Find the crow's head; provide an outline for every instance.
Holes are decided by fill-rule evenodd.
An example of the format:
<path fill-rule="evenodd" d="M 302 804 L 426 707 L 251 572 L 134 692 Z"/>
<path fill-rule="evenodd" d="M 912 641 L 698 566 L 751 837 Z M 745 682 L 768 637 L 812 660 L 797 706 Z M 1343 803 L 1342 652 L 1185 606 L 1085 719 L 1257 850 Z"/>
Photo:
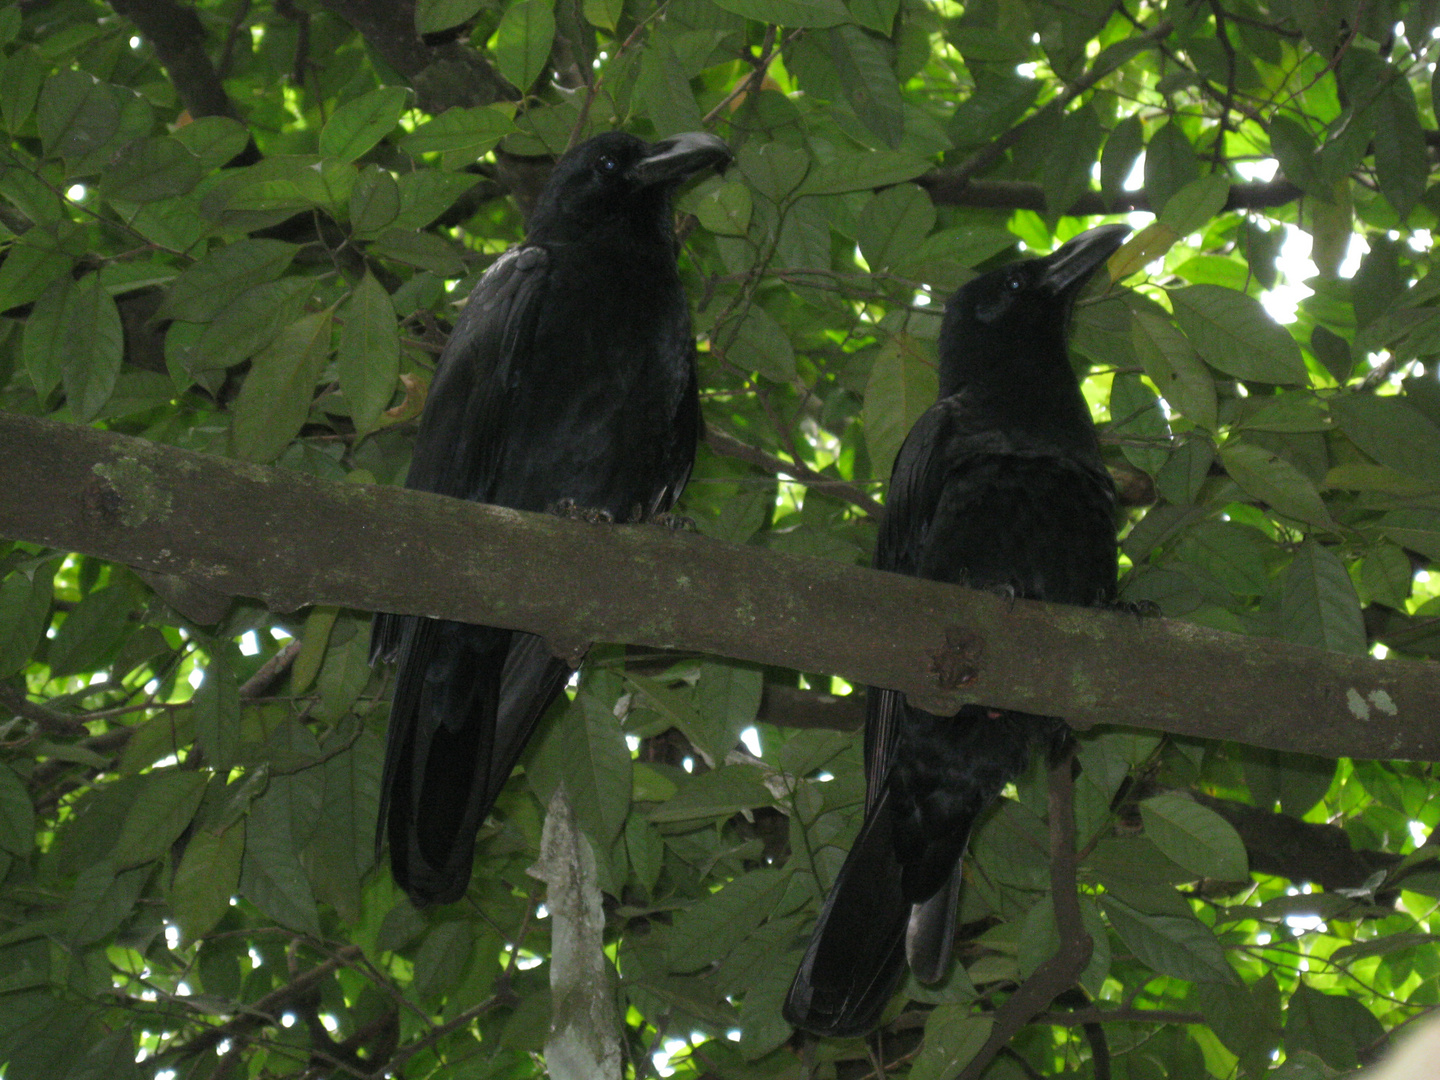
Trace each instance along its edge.
<path fill-rule="evenodd" d="M 687 178 L 708 167 L 723 167 L 732 157 L 724 141 L 706 132 L 685 133 L 651 144 L 624 132 L 609 132 L 594 137 L 570 150 L 558 161 L 542 193 L 528 227 L 530 241 L 561 241 L 581 239 L 595 229 L 615 225 L 635 231 L 637 236 L 669 235 L 670 198 L 674 188 Z"/>
<path fill-rule="evenodd" d="M 940 339 L 941 375 L 940 397 L 949 396 L 976 379 L 984 380 L 996 365 L 1038 364 L 1065 359 L 1065 338 L 1074 301 L 1095 271 L 1120 247 L 1129 231 L 1128 225 L 1103 225 L 1080 234 L 1048 256 L 1020 261 L 982 274 L 962 286 L 948 301 Z"/>

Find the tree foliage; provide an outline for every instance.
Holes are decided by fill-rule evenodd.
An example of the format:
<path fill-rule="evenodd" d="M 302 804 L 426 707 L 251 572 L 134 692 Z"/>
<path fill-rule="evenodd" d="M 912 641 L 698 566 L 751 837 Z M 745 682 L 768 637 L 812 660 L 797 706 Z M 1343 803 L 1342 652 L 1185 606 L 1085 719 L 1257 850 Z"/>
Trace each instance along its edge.
<path fill-rule="evenodd" d="M 274 0 L 37 0 L 0 8 L 0 230 L 0 405 L 334 479 L 397 484 L 453 306 L 522 227 L 549 160 L 577 138 L 617 124 L 646 137 L 705 127 L 730 140 L 738 165 L 682 196 L 682 269 L 695 304 L 707 436 L 682 506 L 712 538 L 854 563 L 866 561 L 895 450 L 936 391 L 935 342 L 944 296 L 979 268 L 1059 243 L 1108 214 L 1130 214 L 1138 232 L 1075 319 L 1074 350 L 1126 508 L 1123 595 L 1178 619 L 1345 652 L 1440 656 L 1440 277 L 1431 283 L 1436 131 L 1430 0 L 1049 3 L 1044 0 Z M 551 923 L 534 876 L 546 807 L 563 781 L 601 888 L 627 1074 L 728 1077 L 1014 1076 L 1328 1078 L 1371 1059 L 1393 1028 L 1440 1003 L 1430 765 L 1311 757 L 1300 729 L 1289 753 L 1109 728 L 1080 737 L 1078 778 L 1038 767 L 983 824 L 968 859 L 960 964 L 939 988 L 906 987 L 876 1042 L 794 1040 L 777 1007 L 861 812 L 858 696 L 829 673 L 762 669 L 719 658 L 592 648 L 582 680 L 552 713 L 482 836 L 468 902 L 417 913 L 372 855 L 387 673 L 368 668 L 366 614 L 325 608 L 289 612 L 18 541 L 0 549 L 0 1059 L 5 1077 L 536 1077 L 551 1020 Z M 1059 960 L 1082 928 L 1094 944 L 1070 971 Z"/>

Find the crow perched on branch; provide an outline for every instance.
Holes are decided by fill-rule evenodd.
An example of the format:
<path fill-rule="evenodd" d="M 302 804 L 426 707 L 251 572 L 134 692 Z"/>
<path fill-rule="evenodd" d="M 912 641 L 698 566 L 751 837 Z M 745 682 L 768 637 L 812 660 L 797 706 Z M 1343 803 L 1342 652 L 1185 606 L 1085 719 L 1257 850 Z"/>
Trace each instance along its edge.
<path fill-rule="evenodd" d="M 677 268 L 671 197 L 678 184 L 696 172 L 731 160 L 725 142 L 707 133 L 687 133 L 652 144 L 616 131 L 589 139 L 559 159 L 530 218 L 526 240 L 500 257 L 477 283 L 440 359 L 419 429 L 406 487 L 535 512 L 563 505 L 619 522 L 642 520 L 670 510 L 691 472 L 700 423 L 691 321 Z M 535 635 L 491 627 L 381 613 L 373 624 L 371 658 L 399 659 L 382 787 L 381 824 L 388 837 L 394 878 L 418 905 L 455 901 L 469 883 L 475 837 L 541 715 L 561 690 L 572 668 Z"/>
<path fill-rule="evenodd" d="M 1066 336 L 1073 301 L 1091 275 L 1121 244 L 1128 228 L 1111 224 L 1083 233 L 1046 258 L 1027 260 L 984 274 L 963 286 L 948 302 L 939 342 L 940 400 L 918 419 L 897 456 L 874 561 L 875 568 L 1034 599 L 1097 606 L 1114 600 L 1117 572 L 1113 486 L 1101 458 L 1089 411 L 1067 357 Z M 966 704 L 954 717 L 933 715 L 909 703 L 900 692 L 869 688 L 865 745 L 867 796 L 863 826 L 827 898 L 785 1003 L 785 1016 L 795 1026 L 823 1035 L 854 1035 L 874 1027 L 908 965 L 922 982 L 939 982 L 949 968 L 960 879 L 959 862 L 977 817 L 1026 766 L 1032 745 L 1053 744 L 1065 729 L 1061 720 Z"/>

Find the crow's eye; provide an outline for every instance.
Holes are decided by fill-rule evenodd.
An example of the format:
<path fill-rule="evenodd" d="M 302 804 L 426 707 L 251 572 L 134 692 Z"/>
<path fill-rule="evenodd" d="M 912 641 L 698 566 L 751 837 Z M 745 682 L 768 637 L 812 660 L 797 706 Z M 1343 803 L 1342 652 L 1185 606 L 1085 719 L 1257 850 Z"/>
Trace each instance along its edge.
<path fill-rule="evenodd" d="M 1008 274 L 1005 280 L 1004 285 L 1007 290 L 1011 292 L 1018 292 L 1024 287 L 1025 283 L 1024 275 L 1017 270 Z"/>
<path fill-rule="evenodd" d="M 615 158 L 609 155 L 603 155 L 598 160 L 596 166 L 597 171 L 606 175 L 614 174 L 618 170 L 619 165 Z"/>

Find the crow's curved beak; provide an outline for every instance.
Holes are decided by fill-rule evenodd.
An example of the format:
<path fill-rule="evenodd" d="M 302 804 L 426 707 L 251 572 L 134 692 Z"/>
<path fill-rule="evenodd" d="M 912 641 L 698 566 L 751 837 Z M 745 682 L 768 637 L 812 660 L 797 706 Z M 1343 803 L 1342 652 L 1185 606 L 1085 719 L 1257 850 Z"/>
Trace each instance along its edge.
<path fill-rule="evenodd" d="M 642 186 L 679 182 L 706 168 L 715 167 L 722 171 L 734 157 L 723 139 L 706 132 L 686 132 L 657 142 L 651 145 L 647 154 L 630 168 L 631 178 Z"/>
<path fill-rule="evenodd" d="M 1094 272 L 1121 246 L 1131 230 L 1129 226 L 1121 224 L 1110 224 L 1097 227 L 1076 236 L 1044 260 L 1044 271 L 1040 281 L 1041 286 L 1054 295 L 1061 296 L 1077 293 Z"/>

